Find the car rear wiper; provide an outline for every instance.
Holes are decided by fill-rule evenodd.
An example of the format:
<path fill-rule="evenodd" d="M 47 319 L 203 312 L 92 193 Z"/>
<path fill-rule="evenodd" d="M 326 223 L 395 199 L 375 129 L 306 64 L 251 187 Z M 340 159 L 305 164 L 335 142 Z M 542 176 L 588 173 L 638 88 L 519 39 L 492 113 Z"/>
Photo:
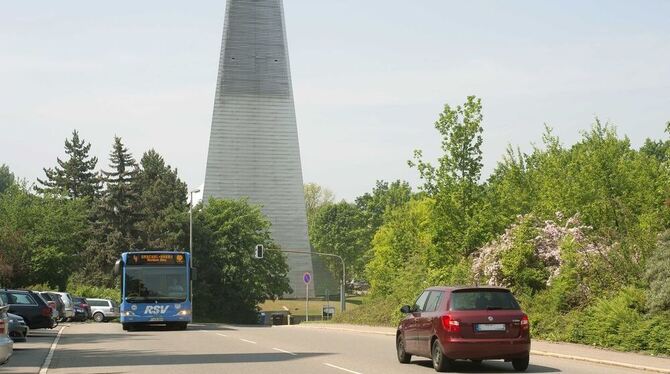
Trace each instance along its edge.
<path fill-rule="evenodd" d="M 490 310 L 503 310 L 506 308 L 500 307 L 492 307 L 490 306 L 485 309 Z"/>

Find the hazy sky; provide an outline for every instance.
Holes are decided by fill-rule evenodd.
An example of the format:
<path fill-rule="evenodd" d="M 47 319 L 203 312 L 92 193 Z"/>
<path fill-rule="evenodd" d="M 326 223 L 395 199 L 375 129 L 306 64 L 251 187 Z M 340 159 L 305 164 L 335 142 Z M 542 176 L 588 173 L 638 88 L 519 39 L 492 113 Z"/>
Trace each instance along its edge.
<path fill-rule="evenodd" d="M 572 144 L 597 116 L 613 123 L 638 147 L 646 137 L 663 138 L 664 123 L 670 119 L 670 1 L 549 1 L 345 0 L 284 0 L 304 180 L 330 187 L 339 198 L 351 199 L 371 189 L 376 179 L 405 179 L 416 185 L 417 173 L 405 164 L 417 147 L 430 157 L 439 156 L 439 140 L 433 124 L 444 103 L 459 104 L 471 93 L 482 98 L 484 107 L 484 152 L 485 176 L 491 171 L 509 143 L 527 150 L 540 140 L 544 122 L 552 126 L 565 144 Z M 225 0 L 177 1 L 6 1 L 0 2 L 0 164 L 6 163 L 18 176 L 33 181 L 63 153 L 63 140 L 77 128 L 106 168 L 114 134 L 121 136 L 137 159 L 151 147 L 161 153 L 191 187 L 203 183 L 225 6 Z"/>

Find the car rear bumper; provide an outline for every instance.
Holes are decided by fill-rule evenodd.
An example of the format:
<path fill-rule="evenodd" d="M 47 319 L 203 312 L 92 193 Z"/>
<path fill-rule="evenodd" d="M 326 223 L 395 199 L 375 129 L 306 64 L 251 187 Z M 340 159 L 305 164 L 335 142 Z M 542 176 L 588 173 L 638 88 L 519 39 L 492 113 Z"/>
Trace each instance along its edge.
<path fill-rule="evenodd" d="M 446 342 L 440 341 L 444 354 L 451 359 L 477 359 L 481 360 L 490 359 L 509 359 L 522 358 L 528 356 L 530 352 L 530 339 L 452 339 Z"/>
<path fill-rule="evenodd" d="M 1 337 L 0 338 L 0 364 L 4 363 L 5 362 L 9 359 L 13 352 L 13 341 L 7 337 L 3 336 Z"/>
<path fill-rule="evenodd" d="M 31 329 L 50 329 L 54 327 L 55 326 L 55 322 L 52 318 L 44 317 L 39 319 L 30 321 L 29 325 L 27 326 Z"/>

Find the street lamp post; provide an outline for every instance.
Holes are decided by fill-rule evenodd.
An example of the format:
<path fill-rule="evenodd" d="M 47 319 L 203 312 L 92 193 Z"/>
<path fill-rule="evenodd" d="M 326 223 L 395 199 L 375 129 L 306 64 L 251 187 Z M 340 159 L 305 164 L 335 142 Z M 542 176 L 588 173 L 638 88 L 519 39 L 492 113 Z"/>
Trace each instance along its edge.
<path fill-rule="evenodd" d="M 189 245 L 190 261 L 191 273 L 193 270 L 193 249 L 192 226 L 192 220 L 193 198 L 193 194 L 200 192 L 200 189 L 194 189 L 189 192 L 190 196 L 189 207 Z M 191 276 L 190 285 L 191 295 L 191 308 L 193 311 L 193 281 Z"/>
<path fill-rule="evenodd" d="M 193 222 L 192 218 L 193 200 L 193 194 L 195 193 L 199 193 L 201 189 L 195 189 L 191 191 L 190 192 L 190 199 L 189 204 L 190 202 L 189 213 L 189 252 L 191 256 L 191 267 L 193 263 L 193 247 L 192 228 Z"/>

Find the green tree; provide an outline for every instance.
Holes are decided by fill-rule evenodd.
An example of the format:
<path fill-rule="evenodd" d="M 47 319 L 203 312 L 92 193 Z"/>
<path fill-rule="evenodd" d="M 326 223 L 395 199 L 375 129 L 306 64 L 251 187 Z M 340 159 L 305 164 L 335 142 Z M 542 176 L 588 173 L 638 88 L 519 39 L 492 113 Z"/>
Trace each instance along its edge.
<path fill-rule="evenodd" d="M 441 267 L 458 260 L 459 256 L 467 256 L 487 239 L 480 225 L 480 204 L 482 200 L 482 189 L 479 183 L 482 166 L 482 112 L 481 100 L 473 96 L 469 96 L 464 104 L 453 108 L 447 104 L 435 125 L 442 138 L 442 149 L 444 153 L 438 160 L 438 165 L 434 166 L 423 160 L 422 151 L 416 150 L 414 154 L 415 161 L 408 161 L 409 167 L 416 167 L 424 181 L 423 189 L 436 199 L 435 215 L 438 229 L 436 239 L 438 250 L 437 257 Z"/>
<path fill-rule="evenodd" d="M 332 191 L 315 183 L 308 183 L 304 185 L 304 193 L 308 226 L 311 227 L 313 219 L 320 208 L 325 205 L 332 204 L 335 197 Z"/>
<path fill-rule="evenodd" d="M 138 171 L 138 167 L 134 159 L 119 137 L 115 137 L 113 147 L 110 156 L 110 171 L 102 171 L 105 187 L 101 197 L 92 208 L 90 232 L 84 255 L 88 259 L 74 278 L 75 283 L 107 287 L 114 287 L 117 281 L 112 275 L 112 267 L 122 252 L 135 248 L 138 236 L 136 225 L 139 220 L 139 196 L 134 184 Z"/>
<path fill-rule="evenodd" d="M 287 278 L 288 268 L 284 255 L 278 250 L 267 250 L 263 259 L 252 258 L 253 247 L 257 244 L 262 243 L 268 248 L 277 248 L 270 237 L 270 222 L 261 212 L 260 207 L 251 205 L 245 200 L 221 200 L 210 198 L 202 208 L 194 211 L 194 265 L 199 270 L 195 288 L 195 317 L 201 319 L 245 323 L 255 323 L 258 304 L 268 299 L 273 299 L 291 291 Z"/>
<path fill-rule="evenodd" d="M 123 144 L 121 138 L 115 137 L 112 151 L 110 154 L 110 171 L 103 171 L 103 180 L 105 183 L 105 189 L 99 207 L 103 217 L 111 224 L 112 228 L 119 231 L 123 236 L 130 237 L 134 237 L 134 226 L 136 223 L 139 215 L 138 208 L 139 195 L 135 185 L 136 178 L 138 173 L 138 166 L 132 155 Z"/>
<path fill-rule="evenodd" d="M 383 223 L 385 214 L 389 211 L 408 203 L 412 197 L 412 191 L 408 182 L 399 180 L 394 181 L 390 183 L 385 181 L 379 180 L 376 184 L 371 193 L 367 193 L 355 199 L 356 204 L 367 223 L 368 230 L 370 233 L 370 241 L 374 234 Z"/>
<path fill-rule="evenodd" d="M 140 163 L 140 167 L 133 183 L 134 188 L 138 196 L 138 212 L 139 220 L 136 224 L 138 235 L 137 247 L 148 249 L 168 249 L 185 248 L 187 239 L 187 185 L 179 179 L 177 170 L 166 164 L 162 156 L 152 149 L 144 153 Z"/>
<path fill-rule="evenodd" d="M 22 187 L 14 185 L 0 198 L 0 256 L 3 260 L 0 269 L 0 282 L 15 287 L 26 287 L 33 284 L 47 284 L 53 288 L 64 289 L 71 273 L 81 262 L 80 253 L 84 244 L 87 225 L 87 204 L 81 200 L 64 199 L 52 196 L 40 197 L 30 194 Z"/>
<path fill-rule="evenodd" d="M 363 276 L 364 255 L 368 249 L 367 231 L 364 218 L 356 205 L 343 201 L 335 204 L 326 205 L 319 209 L 313 220 L 313 224 L 310 230 L 310 242 L 317 252 L 331 253 L 342 257 L 347 267 L 347 280 L 358 279 Z M 332 274 L 338 274 L 341 270 L 341 263 L 335 259 L 326 259 L 325 261 Z"/>
<path fill-rule="evenodd" d="M 13 173 L 12 173 L 7 165 L 4 164 L 0 165 L 0 195 L 15 183 L 15 177 Z"/>
<path fill-rule="evenodd" d="M 397 301 L 406 303 L 422 287 L 426 285 L 429 277 L 430 253 L 434 252 L 435 225 L 433 219 L 434 199 L 424 198 L 420 200 L 414 200 L 389 212 L 386 221 L 377 232 L 372 243 L 372 258 L 367 264 L 365 269 L 373 297 L 397 297 Z"/>
<path fill-rule="evenodd" d="M 660 162 L 667 162 L 670 158 L 670 140 L 660 140 L 646 139 L 644 145 L 640 148 L 640 152 L 641 152 L 655 158 Z M 670 121 L 666 123 L 665 133 L 670 135 Z"/>
<path fill-rule="evenodd" d="M 38 178 L 38 182 L 42 187 L 35 186 L 37 192 L 61 195 L 73 198 L 81 198 L 83 197 L 94 198 L 100 190 L 100 186 L 98 174 L 94 171 L 98 161 L 96 157 L 89 156 L 91 145 L 80 138 L 78 133 L 75 129 L 72 134 L 72 139 L 65 139 L 65 153 L 70 157 L 66 162 L 57 157 L 57 165 L 53 168 L 44 168 L 46 179 L 43 180 Z"/>

